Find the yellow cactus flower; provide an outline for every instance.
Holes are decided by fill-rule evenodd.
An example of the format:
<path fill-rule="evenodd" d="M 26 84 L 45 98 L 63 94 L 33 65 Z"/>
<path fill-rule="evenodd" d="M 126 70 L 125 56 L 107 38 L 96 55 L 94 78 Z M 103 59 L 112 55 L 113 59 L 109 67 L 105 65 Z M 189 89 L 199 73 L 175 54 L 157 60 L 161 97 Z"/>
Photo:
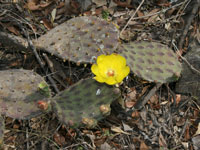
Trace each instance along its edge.
<path fill-rule="evenodd" d="M 130 69 L 126 64 L 126 59 L 118 54 L 114 54 L 116 53 L 109 55 L 101 55 L 97 57 L 97 64 L 93 64 L 91 68 L 92 71 L 96 76 L 93 78 L 97 81 L 101 83 L 105 83 L 104 82 L 110 85 L 113 85 L 119 83 L 129 74 L 130 70 Z"/>

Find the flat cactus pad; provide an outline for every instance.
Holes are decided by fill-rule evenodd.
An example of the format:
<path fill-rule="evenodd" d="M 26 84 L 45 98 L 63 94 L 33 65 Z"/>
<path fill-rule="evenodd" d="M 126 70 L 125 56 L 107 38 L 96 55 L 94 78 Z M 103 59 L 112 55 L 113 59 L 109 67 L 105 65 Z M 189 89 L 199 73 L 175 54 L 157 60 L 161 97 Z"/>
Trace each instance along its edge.
<path fill-rule="evenodd" d="M 47 97 L 51 94 L 47 94 L 43 91 L 44 90 L 39 88 L 39 86 L 42 82 L 42 84 L 46 83 L 41 76 L 33 72 L 28 70 L 18 69 L 14 69 L 12 70 L 8 70 L 0 71 L 0 114 L 1 114 L 17 119 L 27 119 L 31 117 L 35 117 L 37 115 L 41 114 L 42 112 L 38 106 L 37 101 L 47 101 Z"/>
<path fill-rule="evenodd" d="M 146 80 L 153 82 L 158 82 L 162 83 L 171 82 L 177 80 L 180 75 L 181 70 L 182 68 L 180 63 L 177 58 L 176 54 L 166 46 L 162 44 L 154 42 L 148 42 L 142 41 L 140 42 L 133 42 L 126 44 L 122 44 L 120 48 L 120 52 L 122 56 L 123 56 L 127 59 L 127 63 L 130 67 L 133 72 L 138 76 Z"/>
<path fill-rule="evenodd" d="M 116 100 L 120 95 L 119 90 L 105 84 L 99 83 L 96 81 L 92 79 L 86 79 L 80 81 L 76 84 L 62 92 L 55 97 L 53 99 L 56 112 L 59 118 L 59 120 L 63 121 L 64 123 L 73 126 L 79 126 L 84 124 L 89 126 L 90 127 L 96 124 L 97 121 L 101 119 L 107 114 L 109 114 L 110 110 L 109 106 L 113 100 Z"/>
<path fill-rule="evenodd" d="M 66 22 L 62 24 L 57 26 L 46 34 L 41 36 L 38 40 L 35 41 L 35 45 L 40 48 L 50 53 L 59 57 L 64 60 L 69 60 L 75 62 L 86 63 L 90 63 L 94 55 L 96 57 L 103 53 L 103 52 L 108 54 L 113 53 L 116 48 L 118 44 L 118 36 L 119 38 L 118 30 L 115 25 L 104 20 L 93 16 L 82 16 L 71 19 Z"/>

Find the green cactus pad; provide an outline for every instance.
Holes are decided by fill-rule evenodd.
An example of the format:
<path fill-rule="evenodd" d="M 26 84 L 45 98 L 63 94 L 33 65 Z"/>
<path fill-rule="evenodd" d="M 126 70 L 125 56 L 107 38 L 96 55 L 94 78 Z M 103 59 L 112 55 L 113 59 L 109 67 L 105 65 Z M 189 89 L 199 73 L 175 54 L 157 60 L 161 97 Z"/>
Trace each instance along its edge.
<path fill-rule="evenodd" d="M 42 112 L 38 106 L 38 101 L 42 101 L 47 102 L 47 98 L 50 94 L 49 92 L 48 94 L 46 88 L 44 93 L 44 88 L 39 87 L 42 82 L 43 86 L 45 82 L 42 77 L 32 71 L 20 69 L 14 69 L 12 70 L 8 70 L 0 71 L 0 114 L 8 116 L 17 119 L 28 119 L 37 115 L 41 114 Z"/>
<path fill-rule="evenodd" d="M 104 117 L 106 111 L 106 114 L 109 114 L 108 110 L 110 109 L 108 108 L 103 108 L 111 104 L 112 101 L 117 99 L 120 95 L 120 93 L 118 89 L 112 87 L 105 84 L 99 83 L 96 81 L 92 79 L 86 79 L 80 81 L 76 84 L 62 92 L 55 97 L 53 99 L 54 102 L 53 107 L 59 118 L 59 120 L 64 121 L 62 122 L 71 126 L 79 126 L 83 123 L 87 125 L 90 127 L 96 124 L 96 122 Z"/>
<path fill-rule="evenodd" d="M 133 72 L 138 76 L 146 80 L 153 82 L 158 82 L 163 83 L 176 81 L 180 75 L 181 71 L 182 68 L 180 63 L 177 58 L 176 54 L 166 46 L 162 44 L 154 42 L 148 42 L 142 41 L 140 42 L 133 42 L 126 44 L 122 44 L 120 48 L 120 52 L 122 56 L 123 56 L 127 59 L 127 63 L 130 67 Z"/>
<path fill-rule="evenodd" d="M 5 125 L 4 124 L 4 120 L 2 116 L 0 116 L 0 149 L 3 149 L 3 145 L 4 141 L 3 143 L 4 135 L 4 131 Z"/>
<path fill-rule="evenodd" d="M 69 60 L 78 63 L 91 63 L 93 57 L 96 57 L 103 53 L 103 52 L 107 54 L 113 53 L 116 48 L 118 44 L 118 36 L 119 38 L 118 30 L 115 25 L 104 20 L 93 16 L 82 16 L 71 19 L 64 23 L 55 27 L 55 28 L 47 32 L 47 34 L 43 35 L 37 40 L 35 41 L 35 45 L 40 48 L 50 53 L 59 57 L 64 60 Z"/>

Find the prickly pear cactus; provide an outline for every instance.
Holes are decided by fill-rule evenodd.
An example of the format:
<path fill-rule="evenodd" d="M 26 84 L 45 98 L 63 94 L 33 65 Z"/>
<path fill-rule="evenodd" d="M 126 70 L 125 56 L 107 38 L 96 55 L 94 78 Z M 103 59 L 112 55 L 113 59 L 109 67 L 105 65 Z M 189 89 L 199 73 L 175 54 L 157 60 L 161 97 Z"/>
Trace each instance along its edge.
<path fill-rule="evenodd" d="M 104 52 L 108 54 L 113 53 L 116 48 L 118 44 L 118 30 L 115 25 L 104 20 L 93 16 L 80 16 L 82 17 L 77 17 L 70 20 L 62 24 L 57 26 L 46 34 L 41 36 L 38 40 L 35 41 L 35 45 L 40 48 L 47 51 L 53 55 L 55 55 L 65 60 L 69 60 L 74 62 L 87 63 L 91 63 L 93 56 L 98 56 Z"/>
<path fill-rule="evenodd" d="M 148 42 L 142 41 L 140 42 L 133 42 L 126 44 L 122 44 L 120 48 L 120 52 L 122 56 L 123 56 L 127 59 L 127 63 L 130 67 L 133 72 L 138 76 L 146 80 L 153 82 L 158 82 L 162 83 L 171 82 L 177 80 L 180 75 L 181 70 L 182 68 L 180 63 L 177 58 L 176 54 L 166 46 L 162 44 L 154 42 Z"/>
<path fill-rule="evenodd" d="M 4 131 L 5 125 L 4 124 L 4 120 L 2 116 L 0 116 L 0 149 L 3 149 L 3 143 L 4 135 Z"/>
<path fill-rule="evenodd" d="M 54 103 L 53 106 L 57 115 L 61 121 L 62 121 L 66 124 L 73 126 L 79 126 L 83 124 L 90 128 L 96 125 L 97 121 L 101 119 L 106 115 L 110 113 L 110 105 L 112 101 L 117 99 L 120 95 L 119 91 L 111 86 L 104 84 L 99 83 L 92 79 L 86 79 L 80 81 L 76 84 L 59 94 L 55 97 L 53 99 Z"/>
<path fill-rule="evenodd" d="M 28 70 L 18 69 L 14 69 L 12 70 L 8 70 L 0 71 L 0 114 L 14 118 L 19 119 L 27 119 L 33 117 L 42 113 L 42 112 L 38 105 L 38 101 L 42 101 L 47 102 L 47 99 L 50 95 L 50 91 L 47 90 L 48 86 L 41 76 L 33 72 Z"/>

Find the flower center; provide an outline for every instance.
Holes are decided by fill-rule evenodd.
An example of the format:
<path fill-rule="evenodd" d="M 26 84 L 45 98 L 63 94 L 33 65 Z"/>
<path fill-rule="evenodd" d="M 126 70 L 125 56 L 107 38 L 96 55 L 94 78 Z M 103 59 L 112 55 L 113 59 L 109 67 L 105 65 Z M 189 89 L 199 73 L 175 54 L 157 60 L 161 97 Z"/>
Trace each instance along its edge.
<path fill-rule="evenodd" d="M 110 77 L 115 75 L 115 74 L 114 70 L 111 69 L 107 71 L 107 76 L 109 76 Z"/>

